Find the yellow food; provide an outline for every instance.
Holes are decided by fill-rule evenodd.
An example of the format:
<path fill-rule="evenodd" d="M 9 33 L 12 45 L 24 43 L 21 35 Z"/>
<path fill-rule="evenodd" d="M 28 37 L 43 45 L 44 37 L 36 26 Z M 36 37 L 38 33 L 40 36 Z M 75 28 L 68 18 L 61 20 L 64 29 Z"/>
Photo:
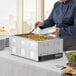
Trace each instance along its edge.
<path fill-rule="evenodd" d="M 73 74 L 76 74 L 76 69 L 73 69 L 69 67 L 67 67 L 67 68 L 63 70 L 67 73 Z"/>
<path fill-rule="evenodd" d="M 49 38 L 47 37 L 34 34 L 21 34 L 23 35 L 19 35 L 19 36 L 30 39 L 38 41 L 42 41 L 51 39 L 53 38 Z"/>

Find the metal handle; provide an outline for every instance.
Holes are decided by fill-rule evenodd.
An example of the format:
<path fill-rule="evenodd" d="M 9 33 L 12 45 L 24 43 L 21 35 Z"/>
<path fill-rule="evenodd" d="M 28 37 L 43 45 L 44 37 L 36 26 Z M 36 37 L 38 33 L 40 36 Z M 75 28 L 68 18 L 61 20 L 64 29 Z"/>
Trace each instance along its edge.
<path fill-rule="evenodd" d="M 30 34 L 37 28 L 35 28 L 30 32 L 28 33 Z"/>

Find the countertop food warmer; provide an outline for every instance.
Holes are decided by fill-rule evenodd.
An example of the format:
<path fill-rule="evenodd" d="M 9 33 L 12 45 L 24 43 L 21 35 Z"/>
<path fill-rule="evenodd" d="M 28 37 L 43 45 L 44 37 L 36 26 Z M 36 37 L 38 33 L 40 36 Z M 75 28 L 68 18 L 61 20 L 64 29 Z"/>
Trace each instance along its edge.
<path fill-rule="evenodd" d="M 35 34 L 18 34 L 20 35 L 15 35 L 10 37 L 9 39 L 10 53 L 14 55 L 26 58 L 31 59 L 37 61 L 42 61 L 51 59 L 55 59 L 59 58 L 63 56 L 63 39 L 59 38 L 56 38 L 44 36 Z"/>

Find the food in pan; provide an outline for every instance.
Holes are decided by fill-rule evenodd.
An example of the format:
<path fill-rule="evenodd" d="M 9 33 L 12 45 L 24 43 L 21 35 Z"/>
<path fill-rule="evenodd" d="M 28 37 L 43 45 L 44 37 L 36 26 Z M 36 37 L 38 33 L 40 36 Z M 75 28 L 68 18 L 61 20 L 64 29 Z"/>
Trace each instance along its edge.
<path fill-rule="evenodd" d="M 49 38 L 47 37 L 34 34 L 21 34 L 23 35 L 19 35 L 19 36 L 30 39 L 38 41 L 42 41 L 51 39 L 53 38 Z"/>

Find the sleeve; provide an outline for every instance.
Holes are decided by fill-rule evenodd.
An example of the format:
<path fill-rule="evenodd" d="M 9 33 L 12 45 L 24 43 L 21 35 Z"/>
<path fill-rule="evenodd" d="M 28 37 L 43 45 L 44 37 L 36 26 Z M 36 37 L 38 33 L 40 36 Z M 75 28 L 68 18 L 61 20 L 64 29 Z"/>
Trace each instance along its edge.
<path fill-rule="evenodd" d="M 62 27 L 64 28 L 60 28 L 60 35 L 61 37 L 68 36 L 76 36 L 76 9 L 75 7 L 74 16 L 74 25 L 70 26 L 66 28 Z M 66 24 L 66 26 L 67 26 L 67 25 Z"/>
<path fill-rule="evenodd" d="M 54 5 L 54 7 L 51 13 L 48 18 L 49 19 L 44 20 L 43 25 L 44 26 L 40 26 L 40 29 L 45 29 L 43 28 L 51 27 L 55 25 L 53 18 L 53 13 L 55 9 L 56 6 L 57 8 L 57 1 Z"/>

